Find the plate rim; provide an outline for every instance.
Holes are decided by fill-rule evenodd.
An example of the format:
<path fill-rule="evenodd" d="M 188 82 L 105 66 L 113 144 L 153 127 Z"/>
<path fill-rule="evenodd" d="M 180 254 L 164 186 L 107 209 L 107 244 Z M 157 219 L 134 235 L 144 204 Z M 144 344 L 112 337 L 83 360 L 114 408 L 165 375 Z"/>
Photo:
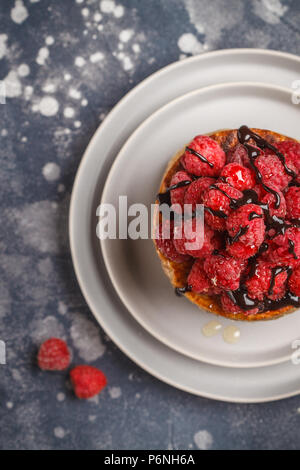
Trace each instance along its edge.
<path fill-rule="evenodd" d="M 115 170 L 118 164 L 123 158 L 132 142 L 140 132 L 169 108 L 194 96 L 200 96 L 214 91 L 218 91 L 226 89 L 234 90 L 242 87 L 253 89 L 258 88 L 283 93 L 287 95 L 292 94 L 289 88 L 262 82 L 249 82 L 239 81 L 237 82 L 226 82 L 203 87 L 184 94 L 167 103 L 151 114 L 142 122 L 137 127 L 124 143 L 114 160 L 111 166 L 102 191 L 100 199 L 100 204 L 106 203 L 107 196 Z M 290 359 L 290 353 L 275 359 L 271 359 L 260 362 L 231 363 L 220 360 L 208 359 L 200 354 L 196 356 L 180 347 L 175 346 L 172 342 L 150 326 L 134 309 L 127 297 L 119 287 L 119 284 L 115 277 L 109 258 L 107 244 L 107 240 L 99 240 L 100 245 L 106 269 L 115 290 L 121 301 L 127 310 L 142 327 L 156 339 L 175 351 L 187 356 L 194 360 L 196 360 L 217 366 L 235 368 L 252 368 L 270 366 L 286 362 Z M 240 321 L 235 321 L 240 325 L 245 322 Z M 213 315 L 212 319 L 219 317 Z M 213 132 L 218 130 L 211 130 Z"/>
<path fill-rule="evenodd" d="M 101 133 L 114 117 L 122 106 L 147 84 L 156 79 L 160 74 L 164 73 L 168 70 L 193 61 L 200 61 L 209 57 L 231 55 L 240 55 L 246 53 L 252 55 L 264 55 L 279 58 L 288 59 L 295 63 L 300 62 L 300 58 L 296 55 L 280 51 L 249 48 L 237 48 L 206 52 L 200 55 L 186 59 L 183 61 L 177 61 L 166 66 L 147 77 L 126 94 L 113 108 L 95 132 L 85 150 L 77 169 L 70 200 L 68 224 L 69 230 L 69 238 L 70 250 L 74 269 L 79 286 L 87 304 L 99 324 L 122 352 L 136 364 L 151 375 L 165 383 L 176 388 L 201 397 L 233 403 L 261 403 L 279 400 L 294 396 L 299 395 L 300 389 L 280 394 L 275 394 L 256 398 L 250 397 L 233 399 L 226 396 L 213 393 L 208 393 L 187 386 L 175 379 L 170 379 L 163 374 L 158 372 L 153 368 L 148 366 L 143 359 L 138 357 L 136 353 L 128 350 L 116 336 L 112 329 L 107 324 L 103 324 L 103 320 L 100 316 L 97 310 L 97 306 L 90 297 L 88 288 L 85 284 L 78 261 L 76 253 L 76 233 L 74 232 L 75 224 L 74 216 L 76 211 L 75 201 L 82 174 L 86 166 L 88 166 L 88 157 L 91 149 Z"/>

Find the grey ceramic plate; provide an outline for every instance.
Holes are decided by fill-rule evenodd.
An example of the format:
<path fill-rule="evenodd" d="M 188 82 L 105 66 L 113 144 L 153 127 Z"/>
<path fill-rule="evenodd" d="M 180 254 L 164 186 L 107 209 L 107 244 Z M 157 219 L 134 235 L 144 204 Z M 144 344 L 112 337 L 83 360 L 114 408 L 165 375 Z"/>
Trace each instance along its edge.
<path fill-rule="evenodd" d="M 276 52 L 246 49 L 219 51 L 206 54 L 173 64 L 150 77 L 133 90 L 116 106 L 96 133 L 89 145 L 82 160 L 74 185 L 70 210 L 70 241 L 75 270 L 80 286 L 88 304 L 96 318 L 107 333 L 123 352 L 143 368 L 156 377 L 172 385 L 195 394 L 221 400 L 239 402 L 257 402 L 274 400 L 298 394 L 300 390 L 300 369 L 288 362 L 279 365 L 253 369 L 236 369 L 213 366 L 189 358 L 165 346 L 142 328 L 127 311 L 116 295 L 107 275 L 99 249 L 99 242 L 95 234 L 97 220 L 96 209 L 109 168 L 125 141 L 141 122 L 156 110 L 176 97 L 203 86 L 224 82 L 257 80 L 258 69 L 261 81 L 289 87 L 298 76 L 300 61 L 296 56 Z"/>

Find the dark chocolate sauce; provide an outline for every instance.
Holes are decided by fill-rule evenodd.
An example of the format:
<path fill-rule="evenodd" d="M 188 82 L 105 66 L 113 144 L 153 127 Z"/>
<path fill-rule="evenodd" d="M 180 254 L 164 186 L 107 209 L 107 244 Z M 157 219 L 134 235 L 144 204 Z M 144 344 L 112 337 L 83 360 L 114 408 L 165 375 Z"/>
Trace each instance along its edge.
<path fill-rule="evenodd" d="M 227 216 L 224 212 L 220 210 L 216 210 L 212 209 L 209 207 L 205 206 L 204 209 L 206 211 L 210 213 L 210 214 L 220 218 L 226 219 L 227 217 Z"/>
<path fill-rule="evenodd" d="M 239 290 L 226 292 L 231 301 L 240 308 L 245 311 L 257 308 L 262 312 L 269 310 L 276 310 L 288 306 L 300 307 L 300 298 L 288 291 L 284 297 L 278 300 L 272 300 L 265 297 L 263 302 L 250 298 L 245 284 L 247 280 L 254 276 L 257 266 L 259 256 L 264 252 L 268 250 L 268 243 L 264 242 L 255 256 L 249 259 L 248 264 L 248 274 L 241 280 Z M 273 189 L 265 185 L 262 181 L 262 176 L 255 164 L 255 160 L 260 154 L 259 150 L 247 143 L 252 138 L 260 149 L 268 148 L 276 154 L 282 163 L 286 172 L 289 176 L 296 177 L 295 173 L 291 169 L 287 167 L 284 156 L 272 145 L 251 130 L 246 126 L 242 126 L 238 131 L 238 139 L 240 143 L 244 145 L 248 153 L 250 163 L 254 170 L 258 181 L 266 191 L 271 192 L 275 197 L 275 207 L 280 207 L 280 195 Z M 271 238 L 279 234 L 284 234 L 287 228 L 293 226 L 300 227 L 300 221 L 297 219 L 288 222 L 274 215 L 270 215 L 268 204 L 263 205 L 259 202 L 257 193 L 252 190 L 244 191 L 243 197 L 237 200 L 232 198 L 219 188 L 213 184 L 215 189 L 219 190 L 229 198 L 231 208 L 235 209 L 249 203 L 257 204 L 263 209 L 266 219 L 266 226 L 267 230 L 273 229 L 276 233 Z M 272 295 L 277 275 L 285 271 L 287 272 L 286 284 L 292 273 L 292 267 L 287 265 L 285 266 L 276 266 L 272 268 L 270 284 L 268 295 Z M 289 239 L 289 252 L 297 259 L 294 242 Z M 249 221 L 261 216 L 253 211 L 249 215 Z M 236 235 L 240 235 L 242 227 Z M 235 239 L 231 239 L 232 244 Z"/>
<path fill-rule="evenodd" d="M 199 158 L 202 162 L 207 163 L 212 169 L 214 166 L 214 164 L 210 162 L 202 155 L 190 147 L 186 147 L 186 151 L 193 154 L 195 156 Z"/>
<path fill-rule="evenodd" d="M 263 218 L 263 215 L 262 214 L 258 214 L 254 211 L 253 211 L 249 213 L 248 218 L 249 221 L 260 218 Z"/>
<path fill-rule="evenodd" d="M 192 290 L 192 286 L 187 286 L 183 287 L 176 287 L 175 290 L 175 294 L 180 297 L 183 296 L 186 292 L 190 292 Z"/>
<path fill-rule="evenodd" d="M 239 239 L 242 235 L 246 234 L 249 228 L 249 226 L 247 225 L 245 226 L 240 228 L 237 232 L 233 237 L 229 237 L 228 240 L 229 245 L 233 244 L 234 243 L 239 240 Z"/>
<path fill-rule="evenodd" d="M 297 260 L 298 258 L 295 251 L 295 246 L 294 242 L 290 239 L 288 239 L 289 246 L 289 250 L 288 250 L 290 254 L 292 254 L 294 258 L 295 259 Z"/>
<path fill-rule="evenodd" d="M 185 180 L 180 182 L 179 182 L 176 184 L 172 185 L 168 188 L 165 191 L 165 192 L 157 194 L 157 198 L 158 198 L 160 204 L 162 204 L 164 203 L 169 205 L 170 207 L 171 203 L 170 192 L 173 190 L 189 185 L 191 182 L 190 180 Z"/>

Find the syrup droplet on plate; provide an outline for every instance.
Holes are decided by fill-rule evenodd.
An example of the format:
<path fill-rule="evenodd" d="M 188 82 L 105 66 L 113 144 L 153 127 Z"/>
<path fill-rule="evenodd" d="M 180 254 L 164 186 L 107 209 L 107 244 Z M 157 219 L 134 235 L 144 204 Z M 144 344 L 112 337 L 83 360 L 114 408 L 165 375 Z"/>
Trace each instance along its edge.
<path fill-rule="evenodd" d="M 202 332 L 204 336 L 209 337 L 215 336 L 215 335 L 219 333 L 222 328 L 222 326 L 218 321 L 214 320 L 206 324 L 202 327 Z"/>
<path fill-rule="evenodd" d="M 225 328 L 223 332 L 223 337 L 224 341 L 230 344 L 234 344 L 237 343 L 240 339 L 241 334 L 239 328 L 233 325 L 230 325 Z"/>

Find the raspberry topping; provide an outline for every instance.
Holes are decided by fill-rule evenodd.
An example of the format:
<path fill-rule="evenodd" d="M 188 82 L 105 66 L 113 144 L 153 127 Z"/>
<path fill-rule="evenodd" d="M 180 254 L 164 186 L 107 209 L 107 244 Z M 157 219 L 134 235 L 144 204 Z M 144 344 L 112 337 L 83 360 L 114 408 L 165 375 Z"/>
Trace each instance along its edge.
<path fill-rule="evenodd" d="M 284 269 L 276 271 L 276 265 L 262 260 L 260 260 L 255 267 L 255 272 L 245 283 L 248 291 L 248 295 L 252 298 L 257 299 L 262 301 L 265 296 L 273 300 L 279 299 L 283 297 L 285 293 L 286 289 L 286 283 L 288 276 L 288 271 Z"/>
<path fill-rule="evenodd" d="M 177 204 L 179 204 L 183 210 L 184 199 L 184 196 L 186 191 L 189 186 L 188 184 L 187 186 L 179 187 L 170 191 L 172 205 Z M 184 171 L 178 171 L 178 172 L 174 174 L 172 178 L 170 183 L 170 187 L 176 185 L 185 181 L 192 181 L 191 177 Z"/>
<path fill-rule="evenodd" d="M 64 370 L 69 366 L 70 362 L 70 353 L 67 344 L 62 340 L 58 338 L 50 338 L 41 345 L 38 354 L 38 364 L 41 370 Z"/>
<path fill-rule="evenodd" d="M 298 296 L 300 296 L 300 265 L 296 268 L 295 268 L 289 280 L 289 287 L 292 293 Z"/>
<path fill-rule="evenodd" d="M 164 223 L 160 223 L 156 231 L 156 243 L 157 247 L 162 254 L 167 258 L 178 263 L 186 261 L 190 258 L 185 255 L 178 252 L 175 247 L 173 237 L 174 239 L 174 226 L 172 221 L 166 220 L 162 222 Z"/>
<path fill-rule="evenodd" d="M 226 227 L 230 237 L 227 244 L 227 250 L 231 256 L 234 256 L 239 259 L 247 259 L 255 254 L 264 240 L 265 234 L 265 228 L 263 211 L 260 206 L 253 204 L 246 204 L 230 214 L 226 222 Z"/>
<path fill-rule="evenodd" d="M 220 174 L 221 170 L 225 164 L 226 158 L 225 153 L 218 143 L 209 137 L 204 135 L 199 135 L 194 138 L 187 147 L 181 159 L 181 162 L 185 169 L 190 173 L 197 176 L 217 176 Z"/>
<path fill-rule="evenodd" d="M 230 206 L 231 199 L 238 199 L 243 196 L 242 192 L 233 187 L 228 184 L 220 182 L 213 185 L 209 191 L 204 194 L 203 198 L 203 202 L 205 206 L 205 219 L 209 226 L 214 229 L 222 231 L 226 229 L 226 224 L 225 220 L 232 210 Z"/>
<path fill-rule="evenodd" d="M 187 284 L 191 290 L 197 293 L 207 293 L 211 290 L 211 285 L 204 271 L 203 262 L 203 260 L 199 259 L 197 259 L 194 263 L 192 267 L 187 280 Z"/>
<path fill-rule="evenodd" d="M 300 187 L 295 186 L 291 186 L 285 194 L 286 204 L 287 217 L 291 219 L 299 219 L 300 217 Z"/>
<path fill-rule="evenodd" d="M 214 231 L 208 227 L 204 226 L 203 228 L 203 222 L 195 217 L 183 221 L 185 222 L 181 225 L 175 226 L 174 231 L 174 245 L 178 253 L 185 255 L 190 255 L 196 258 L 202 258 L 211 253 L 212 253 L 215 248 L 214 243 Z M 202 230 L 197 227 L 198 224 L 201 228 L 202 226 Z M 195 246 L 188 246 L 188 244 L 193 245 Z"/>
<path fill-rule="evenodd" d="M 171 190 L 171 203 L 188 204 L 192 206 L 187 218 L 180 219 L 179 214 L 175 214 L 174 222 L 164 222 L 159 225 L 157 246 L 165 256 L 180 263 L 194 258 L 194 262 L 187 277 L 186 285 L 177 289 L 179 295 L 190 290 L 199 294 L 218 295 L 224 311 L 229 313 L 249 315 L 271 310 L 277 310 L 285 306 L 300 306 L 300 162 L 300 144 L 290 141 L 278 142 L 271 136 L 264 139 L 244 125 L 237 130 L 238 144 L 227 152 L 226 161 L 223 149 L 208 136 L 197 136 L 187 147 L 181 159 L 184 170 L 176 172 L 171 181 L 171 185 L 187 181 L 187 185 Z M 204 204 L 205 225 L 197 225 L 201 218 L 195 211 L 197 204 Z M 168 228 L 172 235 L 166 241 L 163 235 Z M 231 142 L 229 138 L 224 144 L 225 149 Z M 197 246 L 187 246 L 192 243 Z"/>
<path fill-rule="evenodd" d="M 184 197 L 184 204 L 191 204 L 192 206 L 192 210 L 193 212 L 196 208 L 196 204 L 202 204 L 203 202 L 203 197 L 205 193 L 209 188 L 211 185 L 215 183 L 215 179 L 208 177 L 201 177 L 191 183 L 187 188 Z"/>
<path fill-rule="evenodd" d="M 87 399 L 99 394 L 102 389 L 106 386 L 107 382 L 106 377 L 103 372 L 96 368 L 92 366 L 86 365 L 80 365 L 72 369 L 70 373 L 70 377 L 74 390 L 76 396 L 81 399 Z"/>
<path fill-rule="evenodd" d="M 238 289 L 240 282 L 241 273 L 244 267 L 243 262 L 237 260 L 225 254 L 218 254 L 206 257 L 204 264 L 204 269 L 207 276 L 213 286 L 223 289 L 228 290 L 234 290 Z"/>
<path fill-rule="evenodd" d="M 236 163 L 230 163 L 225 165 L 222 170 L 220 176 L 224 181 L 239 190 L 242 191 L 246 189 L 250 189 L 254 187 L 256 183 L 255 176 L 252 170 L 246 167 Z"/>
<path fill-rule="evenodd" d="M 277 187 L 281 190 L 285 188 L 292 179 L 286 172 L 283 165 L 277 156 L 273 154 L 266 154 L 268 155 L 261 154 L 255 161 L 255 165 L 259 171 L 262 176 L 262 180 L 265 185 L 272 185 Z"/>

